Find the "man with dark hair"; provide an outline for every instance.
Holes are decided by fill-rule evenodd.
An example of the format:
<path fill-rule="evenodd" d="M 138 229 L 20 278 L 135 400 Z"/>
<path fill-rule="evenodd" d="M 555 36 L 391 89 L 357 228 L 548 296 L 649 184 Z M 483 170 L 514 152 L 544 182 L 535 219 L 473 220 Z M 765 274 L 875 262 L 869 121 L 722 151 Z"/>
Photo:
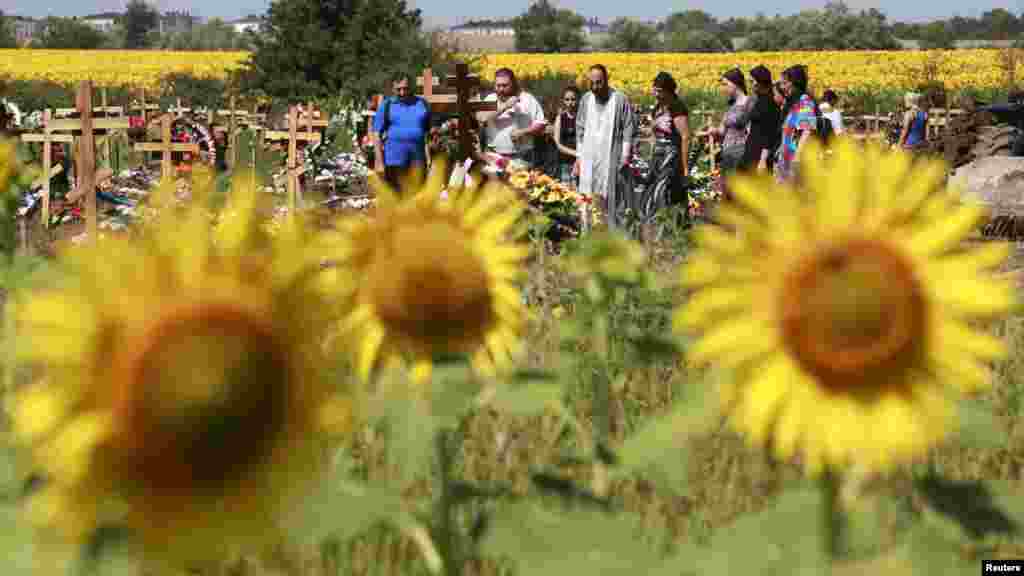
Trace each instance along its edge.
<path fill-rule="evenodd" d="M 543 109 L 535 97 L 520 88 L 513 71 L 507 68 L 496 70 L 494 84 L 494 92 L 486 97 L 484 101 L 497 103 L 497 111 L 479 111 L 476 116 L 483 129 L 481 144 L 484 152 L 498 155 L 508 160 L 519 160 L 531 168 L 537 166 L 536 144 L 535 140 L 538 135 L 542 134 L 547 124 Z"/>
<path fill-rule="evenodd" d="M 602 64 L 595 64 L 589 69 L 590 89 L 581 99 L 576 117 L 577 162 L 579 177 L 579 191 L 584 194 L 598 196 L 605 206 L 606 220 L 610 229 L 621 226 L 620 218 L 630 203 L 630 179 L 624 176 L 630 161 L 635 122 L 633 107 L 625 94 L 609 87 L 607 70 Z"/>
<path fill-rule="evenodd" d="M 412 92 L 409 75 L 403 74 L 397 77 L 393 85 L 393 96 L 386 99 L 380 104 L 374 117 L 373 127 L 374 131 L 375 171 L 385 179 L 393 188 L 398 189 L 402 184 L 403 179 L 414 169 L 423 169 L 428 161 L 428 152 L 426 138 L 430 130 L 431 112 L 429 104 L 423 99 Z"/>

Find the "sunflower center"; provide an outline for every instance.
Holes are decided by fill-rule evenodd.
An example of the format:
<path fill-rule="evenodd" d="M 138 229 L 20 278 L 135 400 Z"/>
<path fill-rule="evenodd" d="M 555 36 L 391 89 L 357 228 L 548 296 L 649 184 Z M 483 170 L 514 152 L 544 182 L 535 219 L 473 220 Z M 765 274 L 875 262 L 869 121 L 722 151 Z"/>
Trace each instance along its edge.
<path fill-rule="evenodd" d="M 925 303 L 922 290 L 905 258 L 880 241 L 866 240 L 848 241 L 813 255 L 790 277 L 783 291 L 782 328 L 784 342 L 797 361 L 825 387 L 837 392 L 872 389 L 880 381 L 899 381 L 898 376 L 917 363 L 925 330 Z"/>
<path fill-rule="evenodd" d="M 470 249 L 472 238 L 458 227 L 446 222 L 435 222 L 396 231 L 394 251 L 389 257 L 379 258 L 372 267 L 367 288 L 376 314 L 390 335 L 429 355 L 468 352 L 480 344 L 495 320 L 490 284 L 484 262 Z"/>
<path fill-rule="evenodd" d="M 285 351 L 275 335 L 267 315 L 234 303 L 198 305 L 181 309 L 157 320 L 119 366 L 120 383 L 115 412 L 122 426 L 117 443 L 123 453 L 127 479 L 147 495 L 169 497 L 176 494 L 221 493 L 266 459 L 280 427 L 288 369 Z"/>

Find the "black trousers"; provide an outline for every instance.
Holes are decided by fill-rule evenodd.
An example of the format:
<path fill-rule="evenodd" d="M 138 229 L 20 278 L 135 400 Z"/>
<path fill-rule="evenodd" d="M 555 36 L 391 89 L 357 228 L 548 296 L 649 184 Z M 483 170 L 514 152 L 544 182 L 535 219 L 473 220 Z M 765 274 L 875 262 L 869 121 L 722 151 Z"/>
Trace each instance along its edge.
<path fill-rule="evenodd" d="M 417 168 L 422 169 L 426 168 L 420 164 L 411 164 L 403 166 L 385 166 L 384 179 L 389 185 L 397 191 L 401 188 L 404 179 Z M 420 175 L 425 177 L 425 174 Z"/>

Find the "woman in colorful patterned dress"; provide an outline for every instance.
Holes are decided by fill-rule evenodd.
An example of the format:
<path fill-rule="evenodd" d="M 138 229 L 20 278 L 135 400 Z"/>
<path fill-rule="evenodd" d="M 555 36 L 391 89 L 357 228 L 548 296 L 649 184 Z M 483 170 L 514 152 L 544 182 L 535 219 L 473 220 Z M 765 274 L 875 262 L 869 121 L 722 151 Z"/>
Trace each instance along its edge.
<path fill-rule="evenodd" d="M 782 141 L 776 161 L 775 172 L 776 179 L 781 182 L 790 182 L 796 179 L 798 175 L 801 148 L 815 135 L 817 127 L 817 106 L 807 90 L 808 80 L 805 66 L 798 65 L 786 69 L 782 74 L 782 88 L 787 98 L 785 108 L 786 112 L 782 130 Z"/>

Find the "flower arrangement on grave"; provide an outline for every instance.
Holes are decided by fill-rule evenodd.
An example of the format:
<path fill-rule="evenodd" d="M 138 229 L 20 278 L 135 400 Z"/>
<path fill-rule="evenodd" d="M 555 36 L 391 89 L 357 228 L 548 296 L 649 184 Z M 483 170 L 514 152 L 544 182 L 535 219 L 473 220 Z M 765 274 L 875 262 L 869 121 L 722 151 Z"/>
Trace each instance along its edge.
<path fill-rule="evenodd" d="M 688 212 L 691 218 L 696 219 L 705 218 L 713 209 L 721 199 L 722 193 L 720 171 L 717 167 L 711 168 L 710 160 L 706 155 L 698 154 L 691 154 L 691 159 L 688 186 Z"/>
<path fill-rule="evenodd" d="M 581 228 L 581 220 L 586 219 L 592 224 L 600 221 L 600 212 L 591 196 L 580 192 L 573 187 L 564 184 L 538 170 L 518 170 L 510 174 L 508 181 L 513 188 L 522 192 L 530 205 L 537 208 L 554 221 L 556 227 L 572 236 L 578 235 Z"/>

